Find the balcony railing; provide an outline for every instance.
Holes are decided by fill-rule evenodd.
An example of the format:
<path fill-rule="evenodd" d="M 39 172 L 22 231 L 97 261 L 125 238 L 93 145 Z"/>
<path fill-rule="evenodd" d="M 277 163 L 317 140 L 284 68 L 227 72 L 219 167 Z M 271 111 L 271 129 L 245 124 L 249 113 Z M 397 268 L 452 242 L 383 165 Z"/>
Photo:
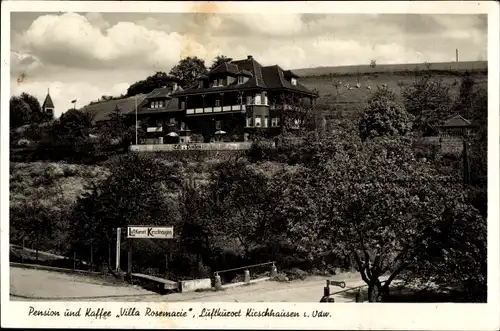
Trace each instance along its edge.
<path fill-rule="evenodd" d="M 288 110 L 292 110 L 293 108 L 293 106 L 292 105 L 284 104 L 274 104 L 276 105 L 271 105 L 270 108 L 272 110 L 282 110 L 280 109 Z"/>
<path fill-rule="evenodd" d="M 159 126 L 160 127 L 147 127 L 147 132 L 161 132 L 163 131 L 163 127 Z"/>
<path fill-rule="evenodd" d="M 189 115 L 198 114 L 205 114 L 220 113 L 232 111 L 245 111 L 247 106 L 243 105 L 227 105 L 227 106 L 196 108 L 192 108 L 186 109 L 186 113 Z"/>

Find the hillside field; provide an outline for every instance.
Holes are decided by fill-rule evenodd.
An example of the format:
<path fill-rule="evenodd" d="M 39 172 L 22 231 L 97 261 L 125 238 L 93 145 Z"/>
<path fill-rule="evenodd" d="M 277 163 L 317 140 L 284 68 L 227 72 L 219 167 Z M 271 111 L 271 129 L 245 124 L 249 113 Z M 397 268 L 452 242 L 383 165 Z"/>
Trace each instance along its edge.
<path fill-rule="evenodd" d="M 387 88 L 395 92 L 397 98 L 401 99 L 401 92 L 404 88 L 412 85 L 417 79 L 413 73 L 398 72 L 374 73 L 361 73 L 359 77 L 359 87 L 357 89 L 358 77 L 355 71 L 347 74 L 340 74 L 330 75 L 324 74 L 320 76 L 305 76 L 300 78 L 300 82 L 311 89 L 317 89 L 319 93 L 318 105 L 321 109 L 341 112 L 343 116 L 355 116 L 358 112 L 363 110 L 366 102 L 377 89 L 385 84 Z M 432 75 L 433 79 L 442 79 L 443 83 L 450 86 L 450 92 L 453 97 L 457 95 L 459 91 L 461 79 L 461 74 L 457 72 L 453 73 L 434 72 L 433 70 Z M 487 71 L 479 71 L 472 74 L 479 86 L 487 87 Z M 341 85 L 337 91 L 334 83 L 340 81 Z M 352 89 L 345 87 L 348 83 Z"/>

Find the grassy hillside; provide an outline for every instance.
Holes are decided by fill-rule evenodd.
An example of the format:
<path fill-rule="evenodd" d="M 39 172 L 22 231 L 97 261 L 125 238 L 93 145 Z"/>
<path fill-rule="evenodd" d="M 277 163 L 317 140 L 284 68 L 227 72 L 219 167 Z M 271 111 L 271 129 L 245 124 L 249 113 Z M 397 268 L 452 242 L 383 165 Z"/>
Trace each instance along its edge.
<path fill-rule="evenodd" d="M 92 183 L 98 183 L 107 177 L 109 173 L 105 167 L 55 163 L 36 162 L 32 163 L 10 163 L 10 201 L 11 205 L 23 204 L 28 201 L 38 200 L 39 202 L 48 206 L 57 206 L 61 207 L 70 205 L 86 191 L 86 186 Z"/>
<path fill-rule="evenodd" d="M 413 84 L 415 80 L 415 76 L 411 74 L 401 73 L 379 73 L 361 74 L 359 78 L 360 87 L 357 89 L 358 77 L 356 73 L 352 73 L 346 74 L 339 74 L 332 77 L 328 75 L 302 77 L 300 80 L 303 84 L 311 89 L 317 89 L 319 93 L 318 106 L 324 109 L 340 111 L 344 116 L 354 116 L 363 109 L 366 102 L 377 89 L 377 86 L 385 85 L 396 93 L 396 97 L 400 98 L 402 89 Z M 450 86 L 450 92 L 452 96 L 456 96 L 460 88 L 461 77 L 459 73 L 452 74 L 438 73 L 433 74 L 434 79 L 442 79 L 444 83 Z M 476 72 L 473 75 L 479 85 L 487 86 L 487 72 Z M 333 84 L 339 80 L 343 85 L 337 90 Z M 346 84 L 350 85 L 352 89 L 347 89 Z"/>
<path fill-rule="evenodd" d="M 340 75 L 355 74 L 359 69 L 359 72 L 367 74 L 382 73 L 390 73 L 413 72 L 416 68 L 419 70 L 427 70 L 427 65 L 424 63 L 415 63 L 411 64 L 378 64 L 374 67 L 367 65 L 338 66 L 332 67 L 321 67 L 297 69 L 293 70 L 293 72 L 302 77 L 313 76 L 320 76 L 334 74 Z M 488 66 L 486 61 L 468 61 L 466 62 L 453 62 L 429 63 L 431 70 L 444 71 L 470 71 L 487 70 Z"/>

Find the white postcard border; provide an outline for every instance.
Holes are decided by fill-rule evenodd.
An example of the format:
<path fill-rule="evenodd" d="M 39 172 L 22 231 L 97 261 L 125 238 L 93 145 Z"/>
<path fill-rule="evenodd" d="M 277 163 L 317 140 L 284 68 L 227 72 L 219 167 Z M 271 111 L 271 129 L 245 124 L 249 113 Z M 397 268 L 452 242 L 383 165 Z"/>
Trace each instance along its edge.
<path fill-rule="evenodd" d="M 1 291 L 1 327 L 118 327 L 151 328 L 281 328 L 297 329 L 301 328 L 322 329 L 433 329 L 437 330 L 454 329 L 499 329 L 499 238 L 498 207 L 499 169 L 498 140 L 499 42 L 499 7 L 497 2 L 490 1 L 476 2 L 449 1 L 375 2 L 248 2 L 244 3 L 228 2 L 223 3 L 151 2 L 37 1 L 3 1 L 1 21 L 2 58 L 1 125 L 1 195 L 1 270 L 2 274 Z M 438 13 L 459 14 L 488 13 L 488 68 L 489 109 L 488 126 L 489 133 L 488 168 L 488 304 L 368 304 L 260 303 L 120 303 L 82 302 L 10 302 L 9 297 L 9 185 L 8 136 L 9 126 L 8 101 L 10 97 L 10 11 L 51 12 L 67 11 L 74 12 L 116 12 L 118 7 L 120 12 L 180 12 L 197 11 L 213 13 L 262 12 L 264 7 L 266 12 L 287 13 Z M 50 309 L 64 312 L 65 308 L 74 309 L 100 308 L 112 310 L 112 314 L 116 316 L 118 308 L 135 307 L 143 312 L 148 307 L 153 309 L 186 310 L 192 309 L 189 316 L 200 312 L 203 308 L 242 309 L 243 314 L 247 308 L 296 311 L 302 316 L 298 318 L 219 318 L 209 319 L 188 317 L 184 318 L 113 317 L 105 319 L 37 317 L 27 317 L 30 305 L 40 310 Z M 314 310 L 329 311 L 331 318 L 303 318 L 304 313 L 312 314 Z"/>

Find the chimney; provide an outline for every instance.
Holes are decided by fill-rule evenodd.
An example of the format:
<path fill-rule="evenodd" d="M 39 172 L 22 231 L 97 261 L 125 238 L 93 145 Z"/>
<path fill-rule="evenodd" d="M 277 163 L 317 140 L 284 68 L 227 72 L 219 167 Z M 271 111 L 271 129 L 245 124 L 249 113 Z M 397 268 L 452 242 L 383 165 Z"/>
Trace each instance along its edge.
<path fill-rule="evenodd" d="M 253 56 L 252 55 L 248 55 L 247 58 L 247 60 L 252 60 L 253 58 Z"/>

